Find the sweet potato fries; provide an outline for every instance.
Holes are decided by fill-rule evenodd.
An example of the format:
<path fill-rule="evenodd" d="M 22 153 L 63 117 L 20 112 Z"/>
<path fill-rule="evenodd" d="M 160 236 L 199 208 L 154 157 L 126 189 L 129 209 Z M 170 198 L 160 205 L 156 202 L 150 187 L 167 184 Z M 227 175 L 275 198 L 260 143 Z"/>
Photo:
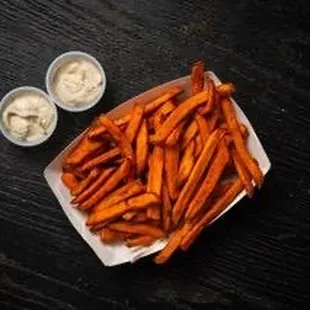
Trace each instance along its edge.
<path fill-rule="evenodd" d="M 105 115 L 99 115 L 74 149 L 67 154 L 63 163 L 62 181 L 73 196 L 72 204 L 87 214 L 86 226 L 93 232 L 98 234 L 105 244 L 123 243 L 129 247 L 144 247 L 153 244 L 157 239 L 168 238 L 167 246 L 153 259 L 158 264 L 165 263 L 177 249 L 187 250 L 204 228 L 223 212 L 241 191 L 245 190 L 249 197 L 253 196 L 255 186 L 262 187 L 263 175 L 257 162 L 247 147 L 248 130 L 245 125 L 239 123 L 230 96 L 236 89 L 232 83 L 217 85 L 204 70 L 203 62 L 197 62 L 191 67 L 190 94 L 184 101 L 179 100 L 179 95 L 183 90 L 177 87 L 170 88 L 146 105 L 134 104 L 131 113 L 114 120 Z"/>

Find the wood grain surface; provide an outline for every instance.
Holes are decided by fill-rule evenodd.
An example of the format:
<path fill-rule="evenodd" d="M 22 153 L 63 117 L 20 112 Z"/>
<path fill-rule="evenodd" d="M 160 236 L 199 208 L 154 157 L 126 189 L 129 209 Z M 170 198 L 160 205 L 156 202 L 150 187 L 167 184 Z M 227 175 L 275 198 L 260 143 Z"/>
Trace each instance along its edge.
<path fill-rule="evenodd" d="M 104 66 L 108 80 L 107 92 L 99 105 L 87 112 L 76 114 L 59 111 L 59 124 L 51 140 L 42 146 L 30 149 L 18 148 L 0 136 L 0 309 L 145 309 L 150 306 L 162 309 L 238 309 L 242 306 L 246 309 L 309 309 L 310 261 L 310 63 L 309 5 L 305 1 L 195 0 L 118 1 L 80 0 L 2 0 L 0 6 L 0 97 L 16 86 L 29 85 L 44 88 L 45 73 L 50 62 L 61 53 L 70 50 L 82 50 L 94 55 Z M 246 199 L 202 235 L 188 253 L 175 255 L 167 265 L 158 267 L 148 257 L 136 263 L 110 268 L 104 267 L 70 224 L 43 178 L 43 168 L 100 112 L 107 111 L 127 99 L 153 86 L 187 74 L 189 63 L 201 58 L 224 81 L 234 81 L 238 89 L 235 97 L 253 124 L 272 162 L 272 169 L 264 185 L 252 201 Z"/>

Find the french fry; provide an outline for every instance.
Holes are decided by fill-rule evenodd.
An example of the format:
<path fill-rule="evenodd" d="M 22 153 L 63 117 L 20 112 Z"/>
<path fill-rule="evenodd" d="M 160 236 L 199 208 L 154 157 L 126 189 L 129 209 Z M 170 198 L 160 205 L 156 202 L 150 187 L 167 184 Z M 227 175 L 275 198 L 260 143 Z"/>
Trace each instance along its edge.
<path fill-rule="evenodd" d="M 198 127 L 197 123 L 195 119 L 193 119 L 190 123 L 190 124 L 185 131 L 183 137 L 181 145 L 181 150 L 183 150 L 196 135 L 198 132 Z"/>
<path fill-rule="evenodd" d="M 176 145 L 179 141 L 183 132 L 184 128 L 186 124 L 186 119 L 180 122 L 180 123 L 172 132 L 168 137 L 165 143 L 168 146 L 172 146 Z"/>
<path fill-rule="evenodd" d="M 140 180 L 136 180 L 131 182 L 124 185 L 118 189 L 113 192 L 102 200 L 99 204 L 95 205 L 93 209 L 93 213 L 98 211 L 111 206 L 127 199 L 137 195 L 140 194 L 146 190 L 145 187 Z"/>
<path fill-rule="evenodd" d="M 110 178 L 90 197 L 82 203 L 79 207 L 79 209 L 84 210 L 88 209 L 99 203 L 102 199 L 114 189 L 116 188 L 121 181 L 129 175 L 130 171 L 131 164 L 129 160 L 127 159 L 126 159 Z"/>
<path fill-rule="evenodd" d="M 151 220 L 156 220 L 154 221 L 160 220 L 161 214 L 160 210 L 159 205 L 155 206 L 151 206 L 151 207 L 147 209 L 146 213 L 146 217 Z"/>
<path fill-rule="evenodd" d="M 135 103 L 132 109 L 131 117 L 127 128 L 125 132 L 125 134 L 130 143 L 132 143 L 134 140 L 139 130 L 143 117 L 144 110 L 143 106 L 136 104 Z"/>
<path fill-rule="evenodd" d="M 169 196 L 166 184 L 164 182 L 162 190 L 162 205 L 163 203 L 162 210 L 162 225 L 163 229 L 167 234 L 170 230 L 171 223 L 171 219 L 172 205 Z"/>
<path fill-rule="evenodd" d="M 212 193 L 218 182 L 223 172 L 225 167 L 229 160 L 229 155 L 228 150 L 225 143 L 221 142 L 219 146 L 219 150 L 214 160 L 211 164 L 209 169 L 203 182 L 200 186 L 197 192 L 192 199 L 185 214 L 185 220 L 188 221 L 194 219 L 197 214 L 201 211 L 205 203 Z"/>
<path fill-rule="evenodd" d="M 129 247 L 138 247 L 136 246 L 144 247 L 149 246 L 157 240 L 157 238 L 149 235 L 143 235 L 141 236 L 136 236 L 128 238 L 125 241 L 126 246 Z"/>
<path fill-rule="evenodd" d="M 119 128 L 107 117 L 103 115 L 102 115 L 98 117 L 101 124 L 101 125 L 105 127 L 107 131 L 116 142 L 118 144 L 120 151 L 124 156 L 126 158 L 132 163 L 134 160 L 134 155 L 132 147 L 129 140 L 128 139 L 125 134 L 123 134 Z"/>
<path fill-rule="evenodd" d="M 76 178 L 75 174 L 71 172 L 64 172 L 61 177 L 62 181 L 67 188 L 72 192 L 79 184 L 79 182 Z"/>
<path fill-rule="evenodd" d="M 91 139 L 95 139 L 99 137 L 101 137 L 107 132 L 105 127 L 101 125 L 101 123 L 97 120 L 95 126 L 89 130 L 88 137 Z M 117 119 L 113 121 L 116 126 L 121 127 L 128 125 L 129 122 L 131 117 L 131 114 L 128 114 L 124 116 Z"/>
<path fill-rule="evenodd" d="M 187 182 L 183 187 L 177 200 L 173 208 L 172 216 L 172 220 L 175 227 L 177 226 L 193 194 L 204 173 L 208 166 L 212 156 L 218 144 L 224 136 L 224 132 L 218 129 L 209 136 L 207 141 L 196 163 L 195 164 Z"/>
<path fill-rule="evenodd" d="M 192 65 L 191 74 L 191 83 L 192 95 L 194 95 L 202 91 L 204 86 L 204 65 L 202 61 L 197 61 Z"/>
<path fill-rule="evenodd" d="M 118 148 L 114 148 L 104 153 L 99 155 L 88 161 L 83 164 L 79 170 L 82 172 L 84 172 L 93 168 L 101 164 L 110 162 L 110 161 L 115 159 L 116 158 L 120 155 L 120 149 Z"/>
<path fill-rule="evenodd" d="M 205 227 L 212 223 L 213 220 L 225 210 L 228 206 L 237 196 L 244 188 L 242 183 L 238 177 L 233 183 L 230 188 L 226 191 L 224 195 L 219 198 L 215 202 L 208 210 L 204 215 L 194 226 L 190 231 L 186 233 L 181 242 L 180 246 L 185 252 L 193 242 L 198 236 Z"/>
<path fill-rule="evenodd" d="M 198 158 L 201 153 L 201 152 L 203 148 L 203 144 L 201 135 L 200 134 L 196 136 L 195 139 L 195 158 Z"/>
<path fill-rule="evenodd" d="M 178 125 L 182 120 L 186 118 L 199 106 L 206 101 L 208 96 L 208 92 L 203 91 L 189 98 L 176 107 L 176 108 L 168 117 L 156 133 L 154 139 L 154 143 L 160 143 L 164 142 L 171 133 Z"/>
<path fill-rule="evenodd" d="M 78 204 L 83 202 L 89 198 L 91 196 L 97 192 L 97 191 L 106 181 L 112 174 L 115 170 L 114 166 L 109 168 L 105 169 L 102 171 L 100 176 L 92 183 L 90 187 L 87 188 L 72 200 L 73 205 L 74 204 Z"/>
<path fill-rule="evenodd" d="M 177 87 L 174 87 L 172 88 L 164 93 L 164 94 L 153 101 L 145 105 L 145 114 L 149 114 L 152 113 L 161 106 L 161 105 L 175 97 L 183 91 L 181 89 Z"/>
<path fill-rule="evenodd" d="M 214 131 L 217 127 L 217 125 L 220 119 L 221 113 L 220 109 L 218 105 L 217 104 L 214 108 L 213 112 L 208 121 L 208 125 L 209 129 L 210 132 Z"/>
<path fill-rule="evenodd" d="M 245 166 L 235 148 L 233 148 L 232 151 L 232 156 L 233 162 L 240 179 L 244 186 L 246 190 L 248 197 L 250 198 L 252 197 L 254 192 L 254 188 L 252 183 L 251 178 Z"/>
<path fill-rule="evenodd" d="M 145 212 L 138 212 L 134 218 L 133 219 L 134 222 L 146 222 L 148 219 Z"/>
<path fill-rule="evenodd" d="M 201 113 L 199 114 L 204 115 L 208 113 L 213 110 L 216 100 L 216 89 L 213 80 L 209 79 L 207 79 L 207 88 L 208 94 L 207 98 L 205 101 L 205 105 L 200 105 L 202 106 L 198 107 L 198 113 Z"/>
<path fill-rule="evenodd" d="M 172 100 L 169 100 L 163 104 L 158 110 L 158 112 L 164 115 L 165 116 L 166 116 L 172 112 L 175 108 L 175 105 Z"/>
<path fill-rule="evenodd" d="M 102 242 L 109 244 L 116 243 L 114 242 L 119 242 L 125 240 L 131 236 L 129 235 L 131 234 L 117 231 L 112 231 L 111 229 L 107 228 L 103 228 L 100 232 L 100 237 Z"/>
<path fill-rule="evenodd" d="M 209 134 L 209 129 L 208 124 L 205 118 L 198 113 L 196 113 L 195 116 L 195 120 L 197 123 L 198 128 L 199 130 L 199 134 L 201 138 L 203 146 L 205 144 Z"/>
<path fill-rule="evenodd" d="M 149 224 L 131 223 L 125 222 L 117 222 L 109 225 L 109 228 L 113 230 L 127 233 L 145 235 L 152 236 L 156 238 L 161 238 L 165 236 L 165 233 L 159 228 L 155 226 L 153 226 Z"/>
<path fill-rule="evenodd" d="M 150 161 L 150 164 L 148 176 L 147 187 L 147 192 L 151 192 L 155 193 L 159 196 L 161 195 L 162 177 L 163 173 L 164 159 L 164 152 L 163 148 L 159 146 L 155 146 L 152 153 Z"/>
<path fill-rule="evenodd" d="M 221 97 L 230 97 L 236 90 L 235 85 L 232 83 L 223 83 L 216 88 L 218 93 L 220 96 Z"/>
<path fill-rule="evenodd" d="M 165 157 L 164 162 L 164 171 L 165 181 L 169 195 L 169 196 L 174 202 L 177 198 L 179 193 L 177 181 L 178 181 L 179 158 L 179 147 L 180 146 L 177 145 L 173 146 L 166 146 L 164 154 Z"/>
<path fill-rule="evenodd" d="M 71 194 L 75 196 L 79 194 L 85 190 L 100 174 L 100 169 L 96 168 L 95 168 L 90 171 L 89 175 L 75 186 L 72 191 Z"/>
<path fill-rule="evenodd" d="M 159 145 L 155 145 L 150 159 L 149 165 L 149 169 L 147 183 L 147 192 L 149 192 L 156 193 L 160 198 L 161 194 L 162 180 L 164 164 L 164 151 L 163 147 Z M 160 128 L 162 120 L 162 114 L 157 114 L 154 122 L 155 128 L 156 131 Z"/>
<path fill-rule="evenodd" d="M 66 167 L 75 166 L 79 164 L 85 160 L 85 159 L 93 154 L 105 145 L 103 141 L 94 141 L 89 139 L 87 135 L 86 133 L 85 135 L 73 150 L 66 157 L 63 163 L 64 170 Z"/>
<path fill-rule="evenodd" d="M 149 168 L 147 182 L 147 192 L 151 192 L 156 194 L 161 198 L 162 181 L 163 177 L 164 161 L 164 151 L 163 147 L 159 145 L 155 145 L 152 152 L 149 163 Z M 160 210 L 158 205 L 154 206 L 149 207 L 146 213 L 148 219 L 159 220 L 160 218 Z M 157 113 L 154 120 L 155 131 L 160 127 L 164 117 L 161 113 Z"/>
<path fill-rule="evenodd" d="M 137 137 L 136 142 L 136 173 L 138 176 L 142 174 L 145 169 L 147 165 L 148 155 L 148 131 L 146 123 L 146 120 L 144 119 L 141 124 Z"/>
<path fill-rule="evenodd" d="M 231 102 L 229 98 L 223 98 L 221 101 L 222 110 L 229 130 L 232 136 L 234 144 L 239 155 L 244 164 L 247 168 L 252 176 L 257 186 L 260 188 L 262 185 L 264 177 L 262 173 L 256 160 L 255 161 L 246 148 L 244 140 L 241 133 L 239 125 L 236 118 L 234 109 Z"/>
<path fill-rule="evenodd" d="M 116 204 L 111 206 L 92 213 L 89 216 L 86 223 L 89 226 L 91 226 L 114 219 L 122 216 L 126 213 L 130 211 L 140 210 L 144 210 L 154 205 L 158 205 L 160 202 L 160 198 L 156 194 L 150 193 L 146 193 L 135 197 L 130 198 L 126 201 L 122 201 Z"/>
<path fill-rule="evenodd" d="M 137 214 L 137 211 L 130 211 L 126 213 L 122 216 L 123 219 L 127 221 L 131 221 Z"/>
<path fill-rule="evenodd" d="M 189 228 L 185 225 L 174 232 L 174 234 L 170 236 L 170 237 L 167 244 L 163 250 L 154 258 L 154 262 L 157 264 L 164 264 L 172 255 L 177 249 L 182 241 L 183 237 L 187 232 Z"/>
<path fill-rule="evenodd" d="M 195 140 L 191 140 L 191 141 L 187 146 L 184 151 L 183 155 L 180 162 L 179 170 L 177 174 L 177 185 L 180 187 L 184 185 L 184 184 L 187 180 L 194 166 L 195 162 Z"/>

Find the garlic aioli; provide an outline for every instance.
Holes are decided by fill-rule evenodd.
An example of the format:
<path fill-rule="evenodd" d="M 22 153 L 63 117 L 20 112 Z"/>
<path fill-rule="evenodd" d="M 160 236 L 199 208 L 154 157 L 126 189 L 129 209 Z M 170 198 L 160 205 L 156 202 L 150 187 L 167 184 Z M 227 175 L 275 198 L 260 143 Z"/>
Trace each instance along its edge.
<path fill-rule="evenodd" d="M 16 138 L 20 140 L 33 141 L 40 139 L 42 136 L 47 135 L 55 115 L 54 111 L 50 103 L 42 96 L 36 93 L 28 92 L 17 96 L 7 105 L 2 114 L 2 121 L 7 130 Z"/>
<path fill-rule="evenodd" d="M 82 59 L 78 59 L 66 62 L 60 66 L 57 70 L 53 80 L 53 85 L 54 91 L 56 95 L 63 103 L 68 105 L 79 106 L 86 105 L 90 103 L 95 100 L 99 93 L 102 87 L 103 78 L 99 70 L 92 62 Z"/>

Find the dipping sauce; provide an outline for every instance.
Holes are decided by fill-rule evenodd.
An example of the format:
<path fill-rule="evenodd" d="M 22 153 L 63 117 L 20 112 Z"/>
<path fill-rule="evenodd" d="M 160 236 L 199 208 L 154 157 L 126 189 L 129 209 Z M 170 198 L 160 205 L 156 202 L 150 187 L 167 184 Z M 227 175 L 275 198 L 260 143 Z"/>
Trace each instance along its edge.
<path fill-rule="evenodd" d="M 65 104 L 75 106 L 79 106 L 88 105 L 97 98 L 103 85 L 103 78 L 99 70 L 96 65 L 89 61 L 84 59 L 76 59 L 63 63 L 57 70 L 52 82 L 52 86 L 57 97 Z"/>
<path fill-rule="evenodd" d="M 50 103 L 42 96 L 34 92 L 25 92 L 27 93 L 22 93 L 14 98 L 11 103 L 9 103 L 3 111 L 2 116 L 2 120 L 5 127 L 10 133 L 11 135 L 20 140 L 30 141 L 34 141 L 49 133 L 49 129 L 55 116 L 55 113 Z"/>

